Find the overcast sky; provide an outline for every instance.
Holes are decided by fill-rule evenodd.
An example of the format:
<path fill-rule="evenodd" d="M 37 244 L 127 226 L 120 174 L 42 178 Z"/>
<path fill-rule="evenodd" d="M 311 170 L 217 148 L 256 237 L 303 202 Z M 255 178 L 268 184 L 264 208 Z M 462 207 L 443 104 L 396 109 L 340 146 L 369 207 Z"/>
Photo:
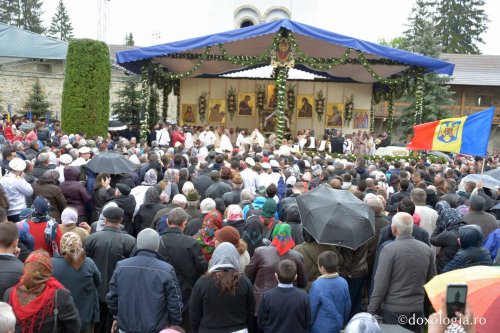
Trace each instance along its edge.
<path fill-rule="evenodd" d="M 225 24 L 210 24 L 210 15 L 216 8 L 204 8 L 211 3 L 221 4 L 223 0 L 112 0 L 108 2 L 109 16 L 107 32 L 107 42 L 111 44 L 123 44 L 125 33 L 132 32 L 137 45 L 144 46 L 174 41 L 233 29 Z M 312 22 L 302 22 L 349 36 L 374 42 L 382 38 L 389 40 L 402 34 L 413 4 L 415 0 L 341 0 L 316 0 Z M 98 17 L 97 16 L 98 0 L 64 0 L 77 38 L 97 38 Z M 483 54 L 500 55 L 500 0 L 486 0 L 485 10 L 490 20 L 487 33 L 483 35 L 485 44 L 479 46 Z M 45 26 L 49 25 L 59 0 L 43 0 Z M 232 0 L 225 0 L 231 10 L 226 10 L 232 19 L 234 4 Z"/>

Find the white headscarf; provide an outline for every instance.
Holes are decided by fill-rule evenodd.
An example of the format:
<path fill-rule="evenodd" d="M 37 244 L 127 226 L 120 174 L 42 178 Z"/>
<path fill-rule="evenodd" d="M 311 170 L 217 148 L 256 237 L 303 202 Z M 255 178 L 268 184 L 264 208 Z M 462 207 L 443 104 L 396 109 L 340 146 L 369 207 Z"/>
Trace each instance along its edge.
<path fill-rule="evenodd" d="M 365 312 L 361 312 L 352 317 L 345 329 L 343 333 L 357 333 L 361 332 L 366 333 L 381 333 L 381 330 L 377 320 L 370 314 Z"/>

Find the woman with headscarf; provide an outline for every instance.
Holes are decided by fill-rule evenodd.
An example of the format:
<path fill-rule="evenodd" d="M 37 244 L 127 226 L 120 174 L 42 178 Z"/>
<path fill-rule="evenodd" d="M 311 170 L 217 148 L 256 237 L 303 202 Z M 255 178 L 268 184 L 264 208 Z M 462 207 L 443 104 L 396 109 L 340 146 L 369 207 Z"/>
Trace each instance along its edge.
<path fill-rule="evenodd" d="M 103 214 L 103 213 L 107 208 L 112 207 L 119 207 L 117 203 L 115 202 L 108 202 L 103 208 L 98 220 L 92 223 L 90 233 L 92 234 L 96 232 L 101 231 L 105 226 L 105 218 Z"/>
<path fill-rule="evenodd" d="M 275 200 L 271 198 L 267 198 L 264 202 L 261 210 L 257 210 L 257 215 L 251 216 L 251 211 L 248 212 L 246 221 L 245 230 L 256 221 L 262 224 L 264 228 L 262 235 L 263 238 L 272 241 L 272 237 L 274 228 L 281 222 L 275 218 L 277 210 L 277 204 Z M 266 240 L 263 241 L 266 242 Z"/>
<path fill-rule="evenodd" d="M 449 263 L 443 268 L 442 273 L 458 269 L 481 265 L 492 265 L 491 255 L 489 251 L 482 245 L 483 241 L 483 233 L 481 227 L 477 225 L 466 225 L 459 228 L 459 238 L 458 238 L 460 249 Z"/>
<path fill-rule="evenodd" d="M 110 185 L 111 181 L 111 176 L 107 173 L 99 173 L 96 178 L 94 185 L 93 192 L 93 199 L 94 209 L 92 215 L 92 221 L 98 218 L 101 212 L 104 205 L 114 194 L 114 189 L 112 189 Z"/>
<path fill-rule="evenodd" d="M 271 246 L 262 246 L 256 249 L 249 263 L 245 268 L 245 273 L 250 280 L 254 281 L 254 292 L 257 304 L 254 315 L 257 316 L 259 304 L 262 296 L 264 292 L 277 286 L 278 282 L 275 276 L 276 269 L 279 262 L 285 259 L 288 259 L 294 262 L 297 268 L 297 277 L 294 284 L 300 288 L 304 288 L 307 284 L 307 275 L 304 264 L 304 260 L 303 255 L 293 249 L 295 244 L 291 236 L 291 229 L 289 225 L 285 223 L 281 223 L 275 227 L 272 236 L 272 241 Z"/>
<path fill-rule="evenodd" d="M 179 170 L 170 168 L 164 173 L 164 177 L 162 181 L 160 181 L 159 186 L 162 192 L 162 197 L 164 197 L 163 201 L 167 203 L 171 201 L 176 194 L 179 194 L 179 188 L 177 183 L 179 180 Z"/>
<path fill-rule="evenodd" d="M 238 271 L 239 263 L 239 256 L 235 247 L 231 243 L 225 242 L 219 245 L 213 253 L 212 260 L 212 265 L 207 274 L 199 278 L 194 287 L 191 293 L 190 304 L 189 308 L 190 312 L 190 320 L 193 332 L 253 332 L 254 324 L 254 320 L 253 316 L 255 305 L 255 301 L 250 280 L 243 274 Z"/>
<path fill-rule="evenodd" d="M 381 333 L 382 331 L 378 322 L 376 318 L 372 315 L 366 312 L 361 312 L 352 317 L 345 329 L 343 333 Z"/>
<path fill-rule="evenodd" d="M 38 196 L 42 196 L 48 200 L 50 204 L 50 214 L 57 222 L 61 222 L 61 212 L 66 208 L 67 204 L 66 200 L 60 187 L 58 186 L 59 182 L 59 172 L 56 170 L 47 170 L 39 177 L 37 181 L 32 184 L 33 190 L 33 198 L 36 198 Z"/>
<path fill-rule="evenodd" d="M 61 225 L 60 227 L 63 235 L 69 232 L 73 232 L 77 234 L 80 238 L 83 244 L 90 233 L 91 228 L 86 222 L 82 222 L 77 226 L 78 217 L 78 213 L 75 208 L 71 207 L 67 207 L 61 214 Z"/>
<path fill-rule="evenodd" d="M 463 220 L 463 216 L 460 215 L 456 209 L 450 208 L 449 204 L 443 200 L 437 203 L 439 214 L 436 222 L 436 226 L 433 233 L 430 238 L 431 244 L 440 248 L 436 256 L 436 270 L 439 275 L 445 266 L 450 262 L 458 251 L 460 246 L 457 241 L 459 234 L 459 228 L 467 224 Z M 441 208 L 446 206 L 449 208 Z"/>
<path fill-rule="evenodd" d="M 215 248 L 215 231 L 222 228 L 222 214 L 218 211 L 214 209 L 207 214 L 204 218 L 202 223 L 202 227 L 194 236 L 194 237 L 202 247 L 202 252 L 208 263 L 211 258 Z"/>
<path fill-rule="evenodd" d="M 144 201 L 144 197 L 147 190 L 151 187 L 157 185 L 157 171 L 154 169 L 149 169 L 146 173 L 144 177 L 144 181 L 140 185 L 135 187 L 131 189 L 130 194 L 135 198 L 136 204 L 134 214 L 135 215 Z"/>
<path fill-rule="evenodd" d="M 155 186 L 148 188 L 145 194 L 143 204 L 141 205 L 134 218 L 133 229 L 133 236 L 136 237 L 140 231 L 146 228 L 150 227 L 157 212 L 162 209 L 167 207 L 160 202 L 160 197 L 161 193 L 159 188 Z"/>
<path fill-rule="evenodd" d="M 74 303 L 70 292 L 52 276 L 52 263 L 49 254 L 44 251 L 34 251 L 26 260 L 24 266 L 24 273 L 18 284 L 7 290 L 3 299 L 11 305 L 16 316 L 16 332 L 28 333 L 75 332 L 80 332 L 80 322 L 77 310 Z"/>
<path fill-rule="evenodd" d="M 50 205 L 47 199 L 41 196 L 37 196 L 33 203 L 33 213 L 31 218 L 28 222 L 30 232 L 34 238 L 34 249 L 37 250 L 42 249 L 48 252 L 50 256 L 59 253 L 60 245 L 60 241 L 62 236 L 62 232 L 60 227 L 54 219 L 50 215 Z"/>
<path fill-rule="evenodd" d="M 79 222 L 85 221 L 89 220 L 87 218 L 86 205 L 92 198 L 85 187 L 80 180 L 81 173 L 80 168 L 72 166 L 64 168 L 64 173 L 65 181 L 58 186 L 61 188 L 63 194 L 66 199 L 68 206 L 75 207 L 78 211 L 79 218 Z"/>
<path fill-rule="evenodd" d="M 81 238 L 75 232 L 69 232 L 64 234 L 61 240 L 61 255 L 52 257 L 53 275 L 64 287 L 70 291 L 79 314 L 81 325 L 81 333 L 89 333 L 93 332 L 94 323 L 99 321 L 99 304 L 97 288 L 101 282 L 101 275 L 97 267 L 91 258 L 86 257 L 82 244 Z"/>
<path fill-rule="evenodd" d="M 239 205 L 231 204 L 226 208 L 224 216 L 225 218 L 223 224 L 223 226 L 231 226 L 237 229 L 240 235 L 242 235 L 244 231 L 245 226 L 245 222 L 242 209 Z"/>

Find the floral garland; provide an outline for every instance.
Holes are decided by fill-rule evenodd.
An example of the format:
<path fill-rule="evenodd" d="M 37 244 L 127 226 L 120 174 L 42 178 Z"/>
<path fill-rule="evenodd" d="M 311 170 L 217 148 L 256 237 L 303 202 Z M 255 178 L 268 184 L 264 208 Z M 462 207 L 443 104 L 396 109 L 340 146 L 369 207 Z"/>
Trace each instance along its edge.
<path fill-rule="evenodd" d="M 266 96 L 266 91 L 264 86 L 259 84 L 256 87 L 256 108 L 258 112 L 259 119 L 259 123 L 263 123 L 263 118 L 265 110 Z"/>
<path fill-rule="evenodd" d="M 424 90 L 423 92 L 424 86 L 423 77 L 422 73 L 418 73 L 416 76 L 415 83 L 415 116 L 414 125 L 419 124 L 420 124 L 422 120 L 423 110 Z"/>
<path fill-rule="evenodd" d="M 284 108 L 286 88 L 286 81 L 288 70 L 286 67 L 280 67 L 276 67 L 275 72 L 275 82 L 277 102 L 276 110 L 277 124 L 277 130 L 276 128 L 278 142 L 282 140 L 284 136 L 285 123 L 284 114 Z"/>
<path fill-rule="evenodd" d="M 236 112 L 236 90 L 232 87 L 229 88 L 227 95 L 227 110 L 230 115 L 230 119 L 233 120 L 235 112 Z"/>
<path fill-rule="evenodd" d="M 316 97 L 315 102 L 315 109 L 318 115 L 319 120 L 322 120 L 323 112 L 324 114 L 325 102 L 325 98 L 323 94 L 322 90 L 319 90 Z"/>
<path fill-rule="evenodd" d="M 296 102 L 295 93 L 295 85 L 288 85 L 287 90 L 287 115 L 291 121 L 295 108 L 295 100 Z"/>
<path fill-rule="evenodd" d="M 350 122 L 352 119 L 354 107 L 354 101 L 353 103 L 354 96 L 355 95 L 351 94 L 350 98 L 346 98 L 345 106 L 344 111 L 345 112 L 344 114 L 347 127 L 348 125 L 349 127 Z"/>
<path fill-rule="evenodd" d="M 413 159 L 413 160 L 424 158 L 428 160 L 432 163 L 436 163 L 447 164 L 446 158 L 429 155 L 408 156 L 404 156 L 382 155 L 384 156 L 376 155 L 361 155 L 349 154 L 327 153 L 322 153 L 321 155 L 329 156 L 335 159 L 345 159 L 350 162 L 354 162 L 361 158 L 369 161 L 376 162 L 380 161 L 393 162 L 402 160 L 407 162 Z M 310 157 L 313 157 L 319 154 L 316 152 L 307 152 L 303 152 Z"/>
<path fill-rule="evenodd" d="M 199 97 L 198 100 L 198 110 L 200 119 L 202 122 L 205 121 L 205 117 L 207 108 L 207 97 L 208 93 L 206 92 L 202 92 Z"/>
<path fill-rule="evenodd" d="M 374 128 L 375 110 L 376 104 L 375 99 L 373 93 L 372 94 L 372 95 L 370 107 L 370 123 L 369 128 L 370 132 L 374 132 Z"/>

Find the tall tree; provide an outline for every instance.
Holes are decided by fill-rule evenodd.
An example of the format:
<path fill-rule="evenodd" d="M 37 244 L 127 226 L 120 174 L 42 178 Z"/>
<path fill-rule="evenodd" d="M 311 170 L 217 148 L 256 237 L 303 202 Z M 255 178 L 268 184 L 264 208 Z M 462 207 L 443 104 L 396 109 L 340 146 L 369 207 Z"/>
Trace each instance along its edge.
<path fill-rule="evenodd" d="M 0 22 L 2 22 L 10 25 L 17 26 L 20 19 L 20 4 L 19 0 L 0 0 Z"/>
<path fill-rule="evenodd" d="M 104 42 L 87 39 L 72 39 L 69 43 L 66 61 L 66 67 L 62 98 L 62 129 L 68 133 L 74 133 L 85 132 L 89 137 L 96 136 L 103 136 L 107 133 L 109 118 L 109 105 L 111 74 L 111 69 L 109 51 L 108 47 Z"/>
<path fill-rule="evenodd" d="M 441 0 L 436 2 L 436 21 L 435 19 L 437 34 L 440 36 L 441 44 L 445 53 L 463 54 L 481 54 L 478 45 L 484 43 L 481 36 L 487 29 L 488 17 L 485 12 L 484 8 L 485 0 Z"/>
<path fill-rule="evenodd" d="M 27 30 L 40 34 L 41 34 L 46 30 L 43 26 L 41 17 L 43 13 L 42 8 L 42 0 L 20 0 L 20 18 L 18 22 L 18 27 Z"/>
<path fill-rule="evenodd" d="M 409 29 L 404 32 L 404 38 L 408 43 L 407 50 L 436 58 L 440 57 L 441 51 L 441 47 L 439 44 L 439 37 L 436 33 L 431 12 L 430 13 L 427 1 L 418 0 L 415 5 L 410 16 L 408 25 Z M 449 117 L 450 113 L 447 106 L 453 104 L 452 94 L 449 90 L 448 82 L 450 78 L 434 73 L 429 73 L 424 76 L 423 83 L 423 90 L 424 94 L 422 119 L 418 119 L 419 123 L 428 122 Z M 415 111 L 416 109 L 414 96 L 407 96 L 401 100 L 410 104 L 410 106 L 404 110 L 396 122 L 402 131 L 403 135 L 402 139 L 406 139 L 411 132 L 415 121 Z"/>
<path fill-rule="evenodd" d="M 68 14 L 65 6 L 62 0 L 60 0 L 57 7 L 56 12 L 52 18 L 51 26 L 48 31 L 48 36 L 58 39 L 62 41 L 69 41 L 73 36 L 73 28 Z"/>
<path fill-rule="evenodd" d="M 140 116 L 143 103 L 141 96 L 141 91 L 136 89 L 138 84 L 136 80 L 132 79 L 126 83 L 122 90 L 118 91 L 119 100 L 112 105 L 113 110 L 113 114 L 117 115 L 119 120 L 127 124 L 131 123 L 136 126 L 140 127 Z"/>
<path fill-rule="evenodd" d="M 43 91 L 40 81 L 37 79 L 33 85 L 32 90 L 27 101 L 24 106 L 27 111 L 31 111 L 33 116 L 35 116 L 39 119 L 44 117 L 49 110 L 50 103 L 48 102 L 44 92 Z"/>
<path fill-rule="evenodd" d="M 125 45 L 130 46 L 134 46 L 135 44 L 135 43 L 132 32 L 128 33 L 126 33 L 125 40 Z"/>

